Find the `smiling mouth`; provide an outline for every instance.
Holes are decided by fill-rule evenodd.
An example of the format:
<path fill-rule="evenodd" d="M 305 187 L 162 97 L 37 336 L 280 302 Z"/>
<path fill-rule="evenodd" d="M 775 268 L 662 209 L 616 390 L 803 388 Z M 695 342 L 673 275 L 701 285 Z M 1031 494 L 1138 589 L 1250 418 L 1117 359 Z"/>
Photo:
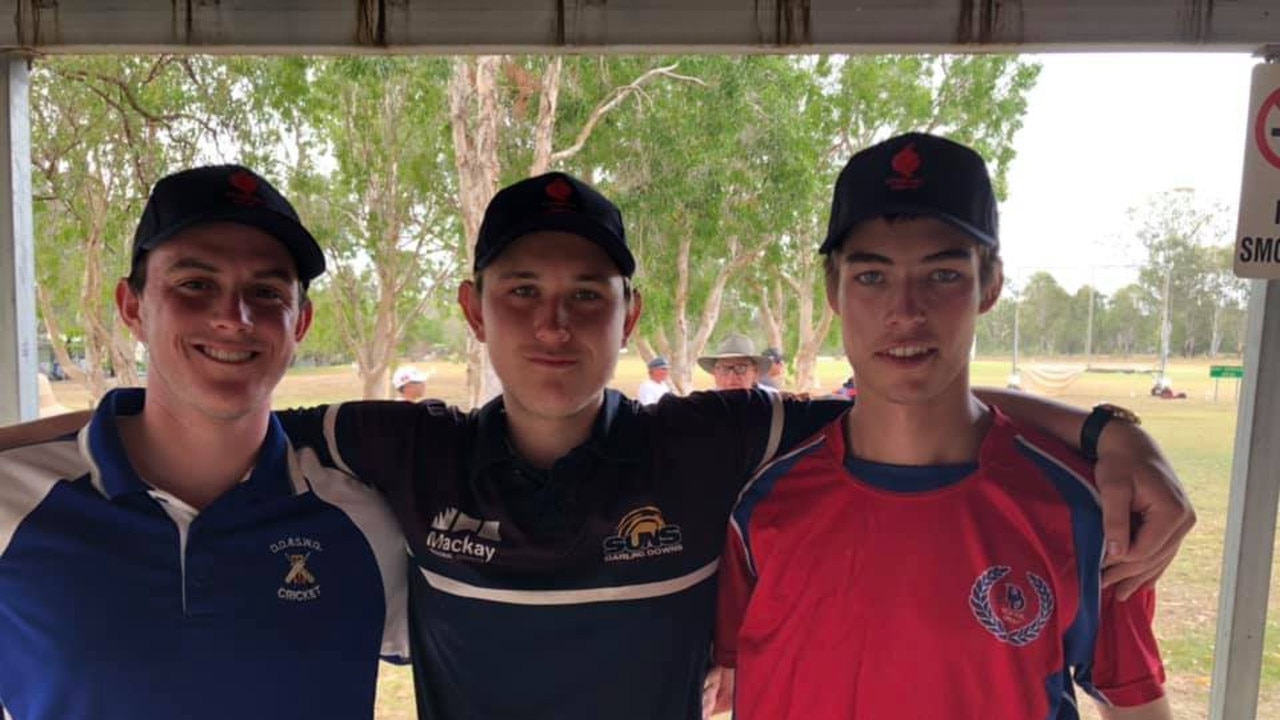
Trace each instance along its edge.
<path fill-rule="evenodd" d="M 922 345 L 905 345 L 886 349 L 875 354 L 894 361 L 903 362 L 909 362 L 922 360 L 936 354 L 936 350 L 932 348 Z"/>
<path fill-rule="evenodd" d="M 216 362 L 224 364 L 242 364 L 252 361 L 259 353 L 252 351 L 232 351 L 219 349 L 201 345 L 197 345 L 196 348 L 202 355 Z"/>

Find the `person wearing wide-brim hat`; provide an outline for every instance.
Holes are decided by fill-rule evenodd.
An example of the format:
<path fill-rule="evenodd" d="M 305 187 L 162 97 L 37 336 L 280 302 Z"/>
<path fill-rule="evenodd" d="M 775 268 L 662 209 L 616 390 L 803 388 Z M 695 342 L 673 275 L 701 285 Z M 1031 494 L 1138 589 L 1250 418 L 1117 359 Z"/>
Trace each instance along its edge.
<path fill-rule="evenodd" d="M 769 358 L 756 352 L 754 344 L 749 338 L 740 334 L 733 334 L 726 337 L 713 353 L 701 356 L 697 360 L 699 366 L 714 377 L 717 390 L 746 389 L 756 387 L 760 377 L 767 373 L 773 362 Z"/>

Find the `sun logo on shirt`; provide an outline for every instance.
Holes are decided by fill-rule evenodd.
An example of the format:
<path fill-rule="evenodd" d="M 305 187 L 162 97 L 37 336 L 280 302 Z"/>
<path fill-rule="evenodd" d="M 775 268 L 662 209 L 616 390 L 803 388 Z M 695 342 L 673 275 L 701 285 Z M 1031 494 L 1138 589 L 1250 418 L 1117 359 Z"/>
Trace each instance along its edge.
<path fill-rule="evenodd" d="M 1039 607 L 1033 617 L 1028 618 L 1030 608 L 1026 592 L 1023 587 L 1013 580 L 1005 580 L 1011 573 L 1010 566 L 991 566 L 979 576 L 972 587 L 969 599 L 970 608 L 975 618 L 982 627 L 1002 642 L 1018 647 L 1026 646 L 1038 638 L 1052 617 L 1055 605 L 1052 589 L 1042 577 L 1027 571 L 1025 575 Z"/>
<path fill-rule="evenodd" d="M 659 508 L 650 504 L 633 509 L 624 515 L 617 525 L 614 534 L 604 539 L 603 546 L 606 561 L 630 560 L 665 555 L 683 551 L 681 526 L 667 522 Z"/>

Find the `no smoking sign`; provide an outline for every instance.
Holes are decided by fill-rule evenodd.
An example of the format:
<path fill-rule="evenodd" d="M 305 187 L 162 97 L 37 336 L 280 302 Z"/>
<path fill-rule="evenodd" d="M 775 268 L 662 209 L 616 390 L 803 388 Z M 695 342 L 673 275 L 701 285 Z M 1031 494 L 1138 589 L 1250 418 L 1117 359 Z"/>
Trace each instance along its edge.
<path fill-rule="evenodd" d="M 1234 268 L 1236 275 L 1249 278 L 1280 279 L 1280 64 L 1270 63 L 1254 66 L 1250 102 L 1249 130 L 1245 153 L 1241 197 L 1237 229 Z"/>

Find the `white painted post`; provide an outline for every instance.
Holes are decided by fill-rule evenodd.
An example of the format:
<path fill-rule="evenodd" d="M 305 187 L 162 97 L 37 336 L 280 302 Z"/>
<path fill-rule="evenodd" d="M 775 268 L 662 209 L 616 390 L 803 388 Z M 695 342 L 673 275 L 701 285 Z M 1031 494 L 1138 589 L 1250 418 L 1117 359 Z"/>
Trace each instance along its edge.
<path fill-rule="evenodd" d="M 30 172 L 30 138 L 27 58 L 16 54 L 3 55 L 3 71 L 0 76 L 0 162 L 0 425 L 35 418 L 38 412 L 36 311 L 34 285 L 34 253 Z"/>
<path fill-rule="evenodd" d="M 1280 280 L 1253 282 L 1250 304 L 1244 363 L 1245 372 L 1239 406 L 1224 554 L 1210 710 L 1210 720 L 1255 720 L 1256 716 L 1278 505 L 1280 501 L 1280 394 L 1275 390 L 1280 387 Z"/>

